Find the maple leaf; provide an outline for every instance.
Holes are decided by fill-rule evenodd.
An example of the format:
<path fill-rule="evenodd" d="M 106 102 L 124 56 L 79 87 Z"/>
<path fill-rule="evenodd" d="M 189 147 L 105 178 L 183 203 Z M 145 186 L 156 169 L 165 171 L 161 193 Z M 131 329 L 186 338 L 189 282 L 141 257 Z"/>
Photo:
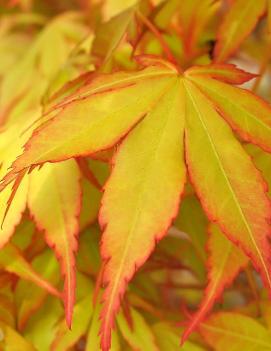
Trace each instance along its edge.
<path fill-rule="evenodd" d="M 56 106 L 53 116 L 35 130 L 26 145 L 24 153 L 14 162 L 11 170 L 2 181 L 1 189 L 27 170 L 49 161 L 56 162 L 79 156 L 91 155 L 121 142 L 114 157 L 112 173 L 105 186 L 99 218 L 103 233 L 101 251 L 104 262 L 103 282 L 106 287 L 103 297 L 102 322 L 101 330 L 103 351 L 109 350 L 111 329 L 127 285 L 138 268 L 148 259 L 157 241 L 162 239 L 177 214 L 186 176 L 186 164 L 191 181 L 209 219 L 218 223 L 224 234 L 247 254 L 260 272 L 267 287 L 271 289 L 269 243 L 268 238 L 270 233 L 269 222 L 271 214 L 269 202 L 266 195 L 266 187 L 261 175 L 234 136 L 226 121 L 240 133 L 267 150 L 270 146 L 269 131 L 271 122 L 269 105 L 245 90 L 233 87 L 222 81 L 236 84 L 254 77 L 230 65 L 213 65 L 188 70 L 182 73 L 172 64 L 155 57 L 139 57 L 139 62 L 148 67 L 136 72 L 121 72 L 98 76 Z M 208 89 L 212 89 L 219 84 L 224 88 L 228 104 L 220 102 L 217 96 L 210 98 Z M 240 120 L 247 120 L 248 114 L 257 126 L 252 132 L 245 124 L 244 131 Z"/>
<path fill-rule="evenodd" d="M 225 287 L 230 285 L 241 269 L 245 267 L 248 262 L 248 258 L 243 254 L 241 250 L 224 237 L 217 226 L 213 225 L 209 229 L 210 235 L 207 248 L 209 254 L 208 261 L 208 284 L 205 290 L 205 296 L 196 314 L 193 316 L 182 337 L 182 343 L 186 340 L 191 333 L 204 318 L 206 314 L 210 311 L 215 301 L 219 298 Z"/>
<path fill-rule="evenodd" d="M 69 160 L 56 164 L 47 164 L 39 170 L 36 170 L 30 174 L 28 200 L 29 210 L 34 219 L 39 230 L 45 231 L 45 239 L 49 246 L 53 248 L 61 263 L 62 272 L 65 277 L 64 286 L 64 302 L 65 306 L 67 323 L 71 327 L 73 305 L 75 300 L 75 253 L 77 250 L 77 237 L 79 230 L 79 217 L 81 206 L 80 172 L 74 160 Z"/>

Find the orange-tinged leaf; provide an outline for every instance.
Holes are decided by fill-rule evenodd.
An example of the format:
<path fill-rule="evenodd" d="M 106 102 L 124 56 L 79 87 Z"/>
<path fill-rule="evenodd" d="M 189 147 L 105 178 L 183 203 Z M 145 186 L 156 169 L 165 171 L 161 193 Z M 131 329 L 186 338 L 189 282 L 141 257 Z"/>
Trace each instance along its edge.
<path fill-rule="evenodd" d="M 27 262 L 22 253 L 14 244 L 8 243 L 0 252 L 0 267 L 8 272 L 13 273 L 22 278 L 32 282 L 44 289 L 48 291 L 51 294 L 60 297 L 60 294 L 57 289 L 53 287 L 50 283 L 35 271 L 29 262 Z"/>
<path fill-rule="evenodd" d="M 38 170 L 31 173 L 28 199 L 29 209 L 39 229 L 45 231 L 45 238 L 47 242 L 55 251 L 61 263 L 62 272 L 65 278 L 64 285 L 64 300 L 67 322 L 69 326 L 71 325 L 73 305 L 75 300 L 75 259 L 74 255 L 77 249 L 77 236 L 79 229 L 79 216 L 81 205 L 81 197 L 80 176 L 78 167 L 74 160 L 69 160 L 64 162 L 56 164 L 48 164 Z"/>
<path fill-rule="evenodd" d="M 105 229 L 103 234 L 101 250 L 103 258 L 106 263 L 103 278 L 106 289 L 103 296 L 102 324 L 101 331 L 103 351 L 109 350 L 111 329 L 114 322 L 114 318 L 127 285 L 137 269 L 145 262 L 154 248 L 156 242 L 162 239 L 174 218 L 177 214 L 179 203 L 185 180 L 185 170 L 182 145 L 184 122 L 183 100 L 179 98 L 182 93 L 180 84 L 177 80 L 163 96 L 159 102 L 140 124 L 129 134 L 120 147 L 114 160 L 114 166 L 111 176 L 106 184 L 100 212 L 100 223 Z"/>
<path fill-rule="evenodd" d="M 226 60 L 237 50 L 239 46 L 242 42 L 252 31 L 255 27 L 259 19 L 264 13 L 266 9 L 266 0 L 236 0 L 233 4 L 230 9 L 226 14 L 220 26 L 218 33 L 218 40 L 215 49 L 215 59 L 218 63 Z"/>
<path fill-rule="evenodd" d="M 24 154 L 14 162 L 13 169 L 6 178 L 4 184 L 8 183 L 22 170 L 32 165 L 37 165 L 49 161 L 59 161 L 74 157 L 87 155 L 111 147 L 121 139 L 136 123 L 142 119 L 173 81 L 175 72 L 170 68 L 166 66 L 162 68 L 151 67 L 136 73 L 118 73 L 114 75 L 102 76 L 88 86 L 80 90 L 78 94 L 72 97 L 58 113 L 34 131 L 32 137 L 26 145 Z"/>
<path fill-rule="evenodd" d="M 269 226 L 271 207 L 266 195 L 266 186 L 260 174 L 239 143 L 234 138 L 232 132 L 220 115 L 216 112 L 208 99 L 203 95 L 199 89 L 187 80 L 185 84 L 187 95 L 187 118 L 185 139 L 186 151 L 186 160 L 191 180 L 206 212 L 210 220 L 217 222 L 227 237 L 242 248 L 245 253 L 249 256 L 257 269 L 261 271 L 263 280 L 270 291 L 271 285 L 270 248 L 268 238 L 270 234 L 270 224 Z"/>
<path fill-rule="evenodd" d="M 231 86 L 222 82 L 216 80 L 195 76 L 193 80 L 200 88 L 212 101 L 219 112 L 237 133 L 246 141 L 248 141 L 258 145 L 267 151 L 271 152 L 271 108 L 269 104 L 257 96 L 246 90 Z"/>
<path fill-rule="evenodd" d="M 216 63 L 218 64 L 213 64 L 201 66 L 194 66 L 187 70 L 186 73 L 187 76 L 196 76 L 194 77 L 200 76 L 212 78 L 231 84 L 242 84 L 256 77 L 257 75 L 243 71 L 232 64 L 222 64 Z"/>
<path fill-rule="evenodd" d="M 231 243 L 221 232 L 218 226 L 212 224 L 209 229 L 210 235 L 207 248 L 209 254 L 208 261 L 208 284 L 205 290 L 204 298 L 198 310 L 191 320 L 182 337 L 182 342 L 184 342 L 198 325 L 203 320 L 205 316 L 211 309 L 216 300 L 219 298 L 225 287 L 230 285 L 233 280 L 244 266 L 245 267 L 248 262 L 248 258 L 244 255 L 240 249 Z"/>
<path fill-rule="evenodd" d="M 200 332 L 206 341 L 215 351 L 236 350 L 256 351 L 271 350 L 271 333 L 257 321 L 250 317 L 236 313 L 228 312 L 222 312 L 213 315 L 206 321 L 200 325 Z"/>

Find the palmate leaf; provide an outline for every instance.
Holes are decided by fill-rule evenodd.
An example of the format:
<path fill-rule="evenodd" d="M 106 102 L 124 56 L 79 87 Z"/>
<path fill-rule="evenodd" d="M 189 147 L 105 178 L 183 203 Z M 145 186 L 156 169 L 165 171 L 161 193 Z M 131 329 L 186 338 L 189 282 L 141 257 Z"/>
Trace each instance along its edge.
<path fill-rule="evenodd" d="M 182 340 L 185 341 L 191 333 L 204 318 L 206 314 L 210 311 L 215 301 L 219 298 L 225 287 L 230 285 L 241 269 L 245 267 L 248 262 L 248 258 L 243 254 L 241 250 L 224 237 L 217 225 L 211 225 L 209 228 L 210 235 L 207 248 L 209 254 L 208 261 L 208 284 L 205 290 L 205 296 L 198 310 L 191 320 L 183 335 Z"/>
<path fill-rule="evenodd" d="M 204 67 L 205 73 L 188 71 L 183 73 L 169 63 L 154 57 L 142 57 L 138 60 L 149 67 L 136 72 L 126 73 L 121 72 L 98 76 L 56 106 L 53 116 L 35 130 L 26 145 L 24 153 L 14 162 L 11 170 L 0 184 L 2 189 L 28 169 L 41 165 L 47 161 L 54 162 L 74 157 L 94 154 L 121 142 L 114 157 L 112 174 L 105 185 L 100 214 L 100 223 L 104 230 L 101 249 L 105 265 L 103 280 L 105 286 L 101 333 L 103 351 L 109 350 L 111 329 L 128 282 L 140 266 L 147 260 L 155 245 L 166 233 L 177 212 L 185 180 L 185 159 L 190 177 L 203 208 L 211 221 L 216 221 L 225 235 L 246 253 L 260 272 L 267 287 L 271 288 L 269 243 L 268 239 L 270 231 L 269 224 L 271 213 L 270 204 L 266 195 L 266 186 L 261 176 L 225 121 L 224 115 L 199 84 L 203 79 L 210 83 L 227 80 L 234 84 L 246 79 L 246 74 L 232 66 L 224 65 L 222 69 L 215 66 Z M 247 109 L 253 104 L 258 107 L 253 110 L 253 117 L 258 128 L 250 135 L 252 142 L 268 148 L 268 137 L 263 138 L 270 123 L 271 109 L 258 98 L 239 88 L 234 88 L 233 93 L 226 91 L 227 97 L 241 103 L 236 105 L 243 113 L 241 117 L 249 113 Z M 236 120 L 236 109 L 228 108 L 227 120 Z M 246 105 L 244 101 L 248 95 L 251 102 Z M 229 91 L 230 85 L 222 83 Z M 262 105 L 265 111 L 262 117 Z"/>

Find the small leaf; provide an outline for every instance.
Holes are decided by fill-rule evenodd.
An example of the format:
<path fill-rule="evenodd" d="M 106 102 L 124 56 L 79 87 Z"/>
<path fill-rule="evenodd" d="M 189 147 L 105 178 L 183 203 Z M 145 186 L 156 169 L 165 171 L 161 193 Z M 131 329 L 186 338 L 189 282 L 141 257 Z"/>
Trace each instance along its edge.
<path fill-rule="evenodd" d="M 218 39 L 217 43 L 215 47 L 215 60 L 218 62 L 222 62 L 226 60 L 237 50 L 239 46 L 242 42 L 252 31 L 255 27 L 259 19 L 264 13 L 266 9 L 266 0 L 236 0 L 233 4 L 230 9 L 225 15 L 220 27 L 218 34 Z"/>
<path fill-rule="evenodd" d="M 127 31 L 130 24 L 134 17 L 135 8 L 132 7 L 121 13 L 115 17 L 111 18 L 108 22 L 101 24 L 99 28 L 97 29 L 95 38 L 93 42 L 92 53 L 102 59 L 103 63 L 106 63 L 120 43 Z"/>

